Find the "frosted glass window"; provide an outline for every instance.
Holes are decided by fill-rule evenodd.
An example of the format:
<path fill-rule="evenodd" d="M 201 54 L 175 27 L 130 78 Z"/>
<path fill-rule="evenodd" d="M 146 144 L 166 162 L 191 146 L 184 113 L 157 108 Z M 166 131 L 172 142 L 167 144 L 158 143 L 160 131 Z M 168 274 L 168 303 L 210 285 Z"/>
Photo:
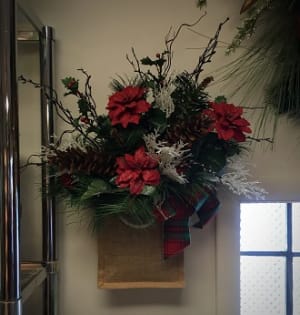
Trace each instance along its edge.
<path fill-rule="evenodd" d="M 287 249 L 287 231 L 286 227 L 287 217 L 286 203 L 243 203 L 241 206 L 241 212 L 240 251 L 283 251 Z"/>
<path fill-rule="evenodd" d="M 298 252 L 300 252 L 300 203 L 293 203 L 292 206 L 292 220 L 293 224 L 292 233 L 292 237 L 293 251 Z"/>
<path fill-rule="evenodd" d="M 242 256 L 241 259 L 240 287 L 241 293 L 241 315 L 286 315 L 285 274 L 285 258 L 281 257 L 260 257 Z"/>
<path fill-rule="evenodd" d="M 293 314 L 295 315 L 299 315 L 300 313 L 300 258 L 298 257 L 293 259 L 293 298 L 294 304 L 293 306 L 294 310 Z"/>

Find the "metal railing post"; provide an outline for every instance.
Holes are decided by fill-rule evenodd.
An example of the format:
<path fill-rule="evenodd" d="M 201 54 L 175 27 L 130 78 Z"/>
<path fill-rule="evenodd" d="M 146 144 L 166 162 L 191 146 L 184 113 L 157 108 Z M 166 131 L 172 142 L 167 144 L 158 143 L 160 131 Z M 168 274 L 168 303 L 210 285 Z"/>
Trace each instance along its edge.
<path fill-rule="evenodd" d="M 44 315 L 57 315 L 57 299 L 58 295 L 57 290 L 57 276 L 58 268 L 56 242 L 56 227 L 55 204 L 54 197 L 49 196 L 47 189 L 52 180 L 47 166 L 42 166 L 42 183 L 43 195 L 42 199 L 43 217 L 43 262 L 45 263 L 47 270 L 47 278 L 44 285 Z M 53 30 L 50 26 L 44 26 L 41 35 L 41 83 L 45 90 L 42 90 L 41 99 L 41 123 L 42 137 L 41 142 L 44 147 L 52 143 L 53 143 L 54 127 L 54 118 L 53 107 L 51 102 L 53 90 L 53 47 L 54 45 Z M 49 99 L 45 95 L 45 91 L 49 95 Z"/>
<path fill-rule="evenodd" d="M 14 0 L 0 0 L 0 166 L 0 246 L 1 254 L 0 277 L 0 315 L 21 315 L 20 268 L 20 257 L 19 250 L 20 232 L 19 221 L 20 217 L 19 184 L 19 143 L 18 112 L 17 93 L 16 70 L 16 8 Z"/>

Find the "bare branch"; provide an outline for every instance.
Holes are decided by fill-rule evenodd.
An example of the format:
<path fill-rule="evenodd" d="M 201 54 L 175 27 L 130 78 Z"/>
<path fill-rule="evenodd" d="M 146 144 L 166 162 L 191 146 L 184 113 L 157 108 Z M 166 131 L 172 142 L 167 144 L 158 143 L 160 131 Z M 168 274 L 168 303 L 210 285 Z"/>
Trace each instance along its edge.
<path fill-rule="evenodd" d="M 257 142 L 267 142 L 272 144 L 274 143 L 273 139 L 269 137 L 265 138 L 256 138 L 249 136 L 247 136 L 247 139 Z"/>
<path fill-rule="evenodd" d="M 49 100 L 54 107 L 57 114 L 64 122 L 73 127 L 94 147 L 98 148 L 98 144 L 94 140 L 89 138 L 84 132 L 81 126 L 77 123 L 76 124 L 76 120 L 68 109 L 64 107 L 62 103 L 58 98 L 58 96 L 56 90 L 51 88 L 48 86 L 44 86 L 30 79 L 27 79 L 22 75 L 18 77 L 19 81 L 24 84 L 28 83 L 32 85 L 36 88 L 39 88 L 47 99 L 48 100 Z"/>
<path fill-rule="evenodd" d="M 166 77 L 170 70 L 171 69 L 173 53 L 173 45 L 175 41 L 178 37 L 181 31 L 184 27 L 188 27 L 186 28 L 192 27 L 196 25 L 205 17 L 207 13 L 205 11 L 204 14 L 193 23 L 189 24 L 188 23 L 184 23 L 179 26 L 175 32 L 173 36 L 171 36 L 172 27 L 170 30 L 169 30 L 165 38 L 165 42 L 166 50 L 165 54 L 167 55 L 167 62 L 164 69 L 163 74 L 164 77 Z"/>
<path fill-rule="evenodd" d="M 211 57 L 215 54 L 219 36 L 221 30 L 223 26 L 229 19 L 228 17 L 224 22 L 220 23 L 216 32 L 214 36 L 210 39 L 206 48 L 203 53 L 199 58 L 198 62 L 194 70 L 191 74 L 191 77 L 194 77 L 196 83 L 197 81 L 198 83 L 199 76 L 203 69 L 204 64 L 211 62 Z"/>

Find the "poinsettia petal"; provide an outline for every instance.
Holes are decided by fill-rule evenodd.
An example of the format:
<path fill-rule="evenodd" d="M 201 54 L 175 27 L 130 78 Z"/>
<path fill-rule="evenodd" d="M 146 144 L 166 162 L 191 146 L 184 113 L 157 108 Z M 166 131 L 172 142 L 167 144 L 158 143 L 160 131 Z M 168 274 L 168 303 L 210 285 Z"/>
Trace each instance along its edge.
<path fill-rule="evenodd" d="M 214 127 L 215 127 L 219 139 L 227 140 L 234 139 L 239 142 L 245 141 L 246 137 L 242 132 L 251 133 L 250 124 L 247 120 L 241 117 L 243 113 L 243 108 L 232 104 L 228 104 L 224 102 L 216 103 L 213 102 L 209 104 L 213 113 L 214 113 L 215 119 Z M 205 110 L 204 113 L 209 117 L 214 115 L 209 114 L 209 110 Z"/>
<path fill-rule="evenodd" d="M 128 169 L 128 165 L 124 157 L 118 157 L 117 159 L 116 157 L 116 162 L 118 166 L 117 172 L 121 172 L 127 169 Z"/>
<path fill-rule="evenodd" d="M 158 185 L 160 182 L 160 174 L 158 170 L 146 170 L 142 172 L 142 176 L 145 184 L 154 185 Z"/>
<path fill-rule="evenodd" d="M 124 99 L 124 95 L 122 91 L 118 91 L 109 97 L 109 101 L 108 106 L 110 106 L 116 103 L 122 103 L 122 102 Z"/>
<path fill-rule="evenodd" d="M 131 114 L 129 121 L 131 123 L 135 124 L 139 124 L 140 119 L 140 115 L 136 114 Z"/>
<path fill-rule="evenodd" d="M 131 87 L 131 95 L 133 96 L 132 99 L 140 99 L 144 97 L 145 93 L 145 88 L 139 87 Z"/>
<path fill-rule="evenodd" d="M 240 118 L 235 120 L 234 119 L 234 124 L 238 126 L 249 126 L 250 124 L 246 119 Z"/>
<path fill-rule="evenodd" d="M 150 109 L 151 105 L 146 101 L 145 100 L 141 100 L 137 102 L 136 101 L 134 111 L 136 113 L 140 113 L 138 114 L 146 112 Z"/>
<path fill-rule="evenodd" d="M 127 154 L 126 153 L 124 157 L 128 165 L 128 168 L 134 169 L 137 168 L 137 165 L 134 155 Z"/>
<path fill-rule="evenodd" d="M 142 167 L 146 157 L 147 157 L 145 153 L 145 149 L 142 145 L 141 147 L 137 149 L 134 155 L 134 159 L 136 163 L 139 167 Z"/>
<path fill-rule="evenodd" d="M 128 171 L 125 171 L 118 176 L 115 181 L 117 185 L 121 188 L 124 188 L 130 186 L 131 182 L 136 180 L 138 179 L 140 175 L 139 172 L 135 172 L 130 170 L 126 170 Z"/>
<path fill-rule="evenodd" d="M 224 104 L 226 103 L 211 103 L 211 106 L 215 113 L 216 114 L 220 114 L 222 116 L 224 115 L 225 109 Z"/>
<path fill-rule="evenodd" d="M 138 177 L 138 175 L 134 172 L 130 170 L 127 170 L 123 172 L 117 177 L 116 181 L 117 183 L 121 183 L 128 182 Z"/>
<path fill-rule="evenodd" d="M 120 124 L 121 124 L 123 128 L 127 128 L 128 124 L 129 124 L 131 119 L 131 115 L 128 111 L 124 111 L 124 112 L 120 118 L 119 117 Z"/>
<path fill-rule="evenodd" d="M 109 112 L 109 113 L 110 118 L 113 114 L 113 116 L 118 116 L 122 114 L 125 110 L 125 109 L 123 105 L 114 105 L 116 106 L 112 107 L 113 110 Z"/>
<path fill-rule="evenodd" d="M 148 111 L 150 109 L 151 105 L 144 99 L 145 95 L 145 89 L 140 87 L 128 86 L 110 96 L 108 103 L 106 108 L 109 110 L 109 116 L 111 120 L 113 125 L 121 124 L 123 128 L 127 128 L 129 123 L 139 124 L 141 114 Z"/>
<path fill-rule="evenodd" d="M 237 142 L 244 142 L 246 139 L 245 135 L 240 131 L 239 130 L 235 130 L 233 137 Z"/>
<path fill-rule="evenodd" d="M 240 129 L 244 132 L 248 133 L 252 133 L 252 129 L 247 126 L 243 127 Z"/>
<path fill-rule="evenodd" d="M 158 167 L 158 160 L 153 158 L 153 157 L 149 156 L 151 155 L 146 154 L 146 155 L 143 165 L 144 168 L 152 169 Z"/>
<path fill-rule="evenodd" d="M 219 138 L 224 140 L 228 140 L 232 138 L 234 134 L 234 131 L 232 129 L 226 128 L 216 128 L 217 132 L 218 132 L 218 136 Z"/>
<path fill-rule="evenodd" d="M 132 154 L 126 154 L 122 157 L 117 157 L 117 163 L 118 167 L 116 172 L 120 175 L 116 178 L 116 183 L 119 187 L 124 188 L 130 186 L 130 194 L 139 194 L 143 189 L 145 184 L 152 185 L 158 185 L 160 182 L 160 174 L 157 168 L 159 162 L 145 152 L 145 147 L 141 146 Z"/>
<path fill-rule="evenodd" d="M 130 192 L 135 195 L 136 195 L 142 192 L 143 189 L 145 184 L 144 183 L 140 178 L 137 179 L 130 182 Z"/>

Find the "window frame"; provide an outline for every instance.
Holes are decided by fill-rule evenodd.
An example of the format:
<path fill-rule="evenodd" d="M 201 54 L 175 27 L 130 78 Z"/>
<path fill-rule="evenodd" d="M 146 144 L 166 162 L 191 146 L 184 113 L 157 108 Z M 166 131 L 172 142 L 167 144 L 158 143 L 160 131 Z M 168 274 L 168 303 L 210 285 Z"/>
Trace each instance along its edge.
<path fill-rule="evenodd" d="M 292 240 L 293 232 L 293 223 L 292 218 L 293 204 L 298 202 L 279 202 L 269 201 L 264 203 L 271 203 L 275 204 L 278 203 L 285 204 L 286 208 L 286 229 L 287 235 L 286 239 L 287 243 L 287 249 L 284 251 L 240 251 L 240 257 L 244 256 L 259 257 L 281 257 L 285 258 L 285 291 L 286 299 L 285 297 L 286 309 L 286 314 L 293 314 L 293 261 L 295 257 L 300 257 L 300 252 L 293 251 L 293 238 Z M 246 204 L 254 204 L 261 203 L 263 202 L 250 202 Z M 247 203 L 241 201 L 240 205 Z"/>
<path fill-rule="evenodd" d="M 253 202 L 234 196 L 227 192 L 221 192 L 219 196 L 222 201 L 222 209 L 219 213 L 216 219 L 216 287 L 217 315 L 225 315 L 240 314 L 240 205 L 243 203 L 283 203 L 287 204 L 300 203 L 300 201 L 295 198 L 280 198 L 276 199 L 271 197 L 267 200 Z M 292 259 L 295 257 L 300 257 L 300 252 L 294 252 Z M 288 224 L 291 223 L 292 210 L 289 210 L 289 214 L 290 218 Z M 291 192 L 284 197 L 292 197 L 295 195 Z M 290 229 L 289 238 L 292 238 L 292 229 Z M 290 274 L 293 278 L 293 274 L 290 271 Z"/>

